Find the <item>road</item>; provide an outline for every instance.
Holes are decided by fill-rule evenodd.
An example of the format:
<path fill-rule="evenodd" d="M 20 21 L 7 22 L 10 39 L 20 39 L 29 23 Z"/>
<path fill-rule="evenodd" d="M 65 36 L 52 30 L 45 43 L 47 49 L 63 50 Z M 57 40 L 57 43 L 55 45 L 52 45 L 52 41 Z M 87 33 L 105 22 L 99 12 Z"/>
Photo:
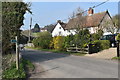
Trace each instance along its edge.
<path fill-rule="evenodd" d="M 32 50 L 26 50 L 21 52 L 23 57 L 30 60 L 31 61 L 32 61 L 36 68 L 34 72 L 32 73 L 30 78 L 118 78 L 118 63 L 115 61 L 107 60 L 103 60 L 89 57 L 83 56 L 75 56 L 63 54 L 61 52 L 61 54 L 44 51 Z"/>

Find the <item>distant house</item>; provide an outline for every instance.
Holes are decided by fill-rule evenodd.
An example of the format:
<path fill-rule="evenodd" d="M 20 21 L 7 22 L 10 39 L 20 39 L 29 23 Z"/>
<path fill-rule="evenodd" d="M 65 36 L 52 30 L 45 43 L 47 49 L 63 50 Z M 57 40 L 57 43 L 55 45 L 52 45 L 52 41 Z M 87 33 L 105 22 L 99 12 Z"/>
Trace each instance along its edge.
<path fill-rule="evenodd" d="M 48 30 L 45 28 L 41 28 L 40 31 L 43 32 Z"/>
<path fill-rule="evenodd" d="M 67 24 L 62 22 L 59 20 L 58 19 L 57 23 L 54 28 L 52 32 L 52 37 L 57 36 L 66 36 L 71 34 L 67 29 L 66 31 L 66 26 Z M 75 32 L 72 33 L 75 34 Z"/>
<path fill-rule="evenodd" d="M 112 23 L 112 18 L 109 13 L 108 10 L 104 12 L 96 13 L 94 15 L 94 10 L 91 8 L 89 8 L 88 12 L 88 16 L 87 14 L 86 18 L 83 29 L 88 29 L 89 30 L 91 34 L 95 33 L 100 29 L 102 29 L 105 35 L 106 34 L 110 34 L 111 32 L 107 29 L 111 27 L 114 28 L 115 27 L 113 21 Z M 77 18 L 73 18 L 72 20 L 71 18 L 66 26 L 66 29 L 71 30 L 72 30 L 76 29 L 75 25 L 75 21 L 76 23 L 78 19 Z M 106 27 L 105 24 L 106 21 L 110 21 L 109 26 Z"/>

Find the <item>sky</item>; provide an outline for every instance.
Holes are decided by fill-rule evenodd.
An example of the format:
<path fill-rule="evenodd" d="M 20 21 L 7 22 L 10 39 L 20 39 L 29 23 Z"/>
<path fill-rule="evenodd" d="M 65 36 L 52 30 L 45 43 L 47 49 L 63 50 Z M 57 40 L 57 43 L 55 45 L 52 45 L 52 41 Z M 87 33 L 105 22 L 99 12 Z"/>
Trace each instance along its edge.
<path fill-rule="evenodd" d="M 62 20 L 60 21 L 67 22 L 69 17 L 70 16 L 71 16 L 73 12 L 74 11 L 79 7 L 83 9 L 84 10 L 86 10 L 90 8 L 88 7 L 92 7 L 101 3 L 102 2 L 31 2 L 31 6 L 30 8 L 33 14 L 31 15 L 31 14 L 27 12 L 24 16 L 25 17 L 24 21 L 24 25 L 20 28 L 23 30 L 25 30 L 29 29 L 30 22 L 30 18 L 32 17 L 32 29 L 36 23 L 39 24 L 40 27 L 43 27 L 47 25 L 56 23 L 58 19 L 59 20 Z M 118 14 L 118 2 L 107 2 L 95 8 L 94 9 L 94 13 L 97 13 L 102 12 L 108 10 L 111 16 L 113 16 L 117 14 Z"/>

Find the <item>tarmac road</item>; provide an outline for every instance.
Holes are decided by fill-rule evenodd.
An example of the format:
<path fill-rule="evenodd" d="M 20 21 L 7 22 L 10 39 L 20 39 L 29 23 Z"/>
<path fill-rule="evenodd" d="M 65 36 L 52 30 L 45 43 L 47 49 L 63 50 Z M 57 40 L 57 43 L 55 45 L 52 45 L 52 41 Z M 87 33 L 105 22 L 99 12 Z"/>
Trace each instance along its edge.
<path fill-rule="evenodd" d="M 105 60 L 99 59 L 83 56 L 74 56 L 63 54 L 61 52 L 61 54 L 44 51 L 32 50 L 26 50 L 21 52 L 23 57 L 30 60 L 31 61 L 32 61 L 36 68 L 34 72 L 32 73 L 30 78 L 118 78 L 118 62 L 109 60 Z"/>

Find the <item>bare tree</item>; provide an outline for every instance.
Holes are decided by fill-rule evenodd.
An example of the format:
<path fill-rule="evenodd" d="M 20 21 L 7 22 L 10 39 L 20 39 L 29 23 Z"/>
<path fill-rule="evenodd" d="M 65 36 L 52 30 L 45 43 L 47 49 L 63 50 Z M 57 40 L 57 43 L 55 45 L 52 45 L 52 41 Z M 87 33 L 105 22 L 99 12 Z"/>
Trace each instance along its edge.
<path fill-rule="evenodd" d="M 112 19 L 106 17 L 102 22 L 100 26 L 100 29 L 104 32 L 109 32 L 113 34 L 116 33 L 117 29 L 114 24 L 112 20 Z"/>
<path fill-rule="evenodd" d="M 120 20 L 119 22 L 120 18 L 120 14 L 118 14 L 114 16 L 113 17 L 112 19 L 115 26 L 117 30 L 116 32 L 119 32 L 120 28 L 119 23 L 120 25 Z"/>
<path fill-rule="evenodd" d="M 84 9 L 82 9 L 79 7 L 78 6 L 76 13 L 76 24 L 75 22 L 76 26 L 75 24 L 77 31 L 78 34 L 80 30 L 84 30 L 83 29 L 86 25 L 86 13 L 82 10 Z"/>

